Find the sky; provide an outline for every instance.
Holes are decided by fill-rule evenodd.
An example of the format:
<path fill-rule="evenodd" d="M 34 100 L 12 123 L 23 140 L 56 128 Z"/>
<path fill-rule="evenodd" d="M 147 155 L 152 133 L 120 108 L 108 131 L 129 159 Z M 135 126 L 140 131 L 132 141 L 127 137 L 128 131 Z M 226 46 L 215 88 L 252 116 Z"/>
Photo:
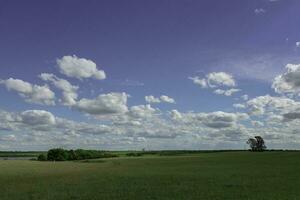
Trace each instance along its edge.
<path fill-rule="evenodd" d="M 171 0 L 154 0 L 150 1 L 132 0 L 125 1 L 119 0 L 52 0 L 42 2 L 37 0 L 20 1 L 12 0 L 0 0 L 0 150 L 46 150 L 53 147 L 115 150 L 206 149 L 247 149 L 246 140 L 260 134 L 265 140 L 268 148 L 292 149 L 300 149 L 300 20 L 299 13 L 300 1 L 296 0 Z"/>

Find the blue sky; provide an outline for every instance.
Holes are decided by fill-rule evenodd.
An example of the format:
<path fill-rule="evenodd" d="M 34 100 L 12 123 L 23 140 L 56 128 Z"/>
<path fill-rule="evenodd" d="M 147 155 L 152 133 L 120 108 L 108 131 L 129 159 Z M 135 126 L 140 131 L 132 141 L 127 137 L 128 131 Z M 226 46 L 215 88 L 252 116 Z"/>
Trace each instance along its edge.
<path fill-rule="evenodd" d="M 0 0 L 0 108 L 3 122 L 0 127 L 0 149 L 11 150 L 16 148 L 38 150 L 56 146 L 114 149 L 133 149 L 137 148 L 164 149 L 182 148 L 187 149 L 244 148 L 245 138 L 255 135 L 257 131 L 268 139 L 269 146 L 276 148 L 298 148 L 296 132 L 300 129 L 297 112 L 292 119 L 286 119 L 293 110 L 298 110 L 299 90 L 298 62 L 300 64 L 300 23 L 299 10 L 300 2 L 296 0 L 222 0 L 152 1 L 100 1 L 56 0 L 43 2 L 31 0 L 25 2 Z M 53 78 L 57 80 L 64 80 L 79 88 L 67 92 L 66 85 L 57 88 L 53 82 Z M 270 129 L 273 125 L 268 123 L 272 117 L 285 122 L 277 130 Z M 62 98 L 63 92 L 76 96 L 73 103 L 67 103 Z M 33 89 L 34 85 L 48 89 L 44 97 L 37 97 L 42 91 Z M 25 122 L 29 114 L 33 122 L 35 118 L 45 119 L 34 124 Z M 80 122 L 94 131 L 85 131 L 81 128 L 73 125 Z M 72 128 L 59 126 L 61 120 L 69 120 Z M 231 123 L 221 127 L 210 126 L 212 122 L 207 120 L 216 120 L 218 124 Z M 78 68 L 89 71 L 89 76 L 78 75 Z M 44 80 L 39 76 L 43 73 L 51 74 L 52 79 Z M 145 96 L 153 96 L 157 102 L 146 101 Z M 192 80 L 201 80 L 208 84 L 204 87 Z M 104 73 L 106 77 L 94 78 L 99 71 Z M 30 92 L 24 89 L 27 83 L 31 84 Z M 181 115 L 179 119 L 174 116 L 177 111 Z M 264 109 L 259 115 L 255 110 Z M 179 126 L 173 131 L 174 124 Z M 288 67 L 289 63 L 297 67 Z M 132 121 L 136 125 L 127 125 Z M 292 138 L 283 142 L 283 138 Z M 8 115 L 15 119 L 8 120 Z M 232 80 L 234 84 L 225 83 Z M 157 128 L 153 132 L 151 126 Z M 106 110 L 112 107 L 116 109 Z M 279 135 L 286 133 L 284 137 Z"/>

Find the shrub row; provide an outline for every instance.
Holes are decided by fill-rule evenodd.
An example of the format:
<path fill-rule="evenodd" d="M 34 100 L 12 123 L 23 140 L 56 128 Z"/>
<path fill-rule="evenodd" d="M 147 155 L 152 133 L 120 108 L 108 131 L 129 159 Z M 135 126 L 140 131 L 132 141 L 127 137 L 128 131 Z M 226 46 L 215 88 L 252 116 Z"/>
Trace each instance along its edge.
<path fill-rule="evenodd" d="M 136 157 L 143 156 L 143 154 L 139 152 L 129 152 L 131 153 L 127 153 L 126 156 L 131 157 Z"/>
<path fill-rule="evenodd" d="M 88 150 L 79 149 L 75 150 L 66 150 L 61 148 L 57 148 L 55 149 L 51 149 L 46 153 L 48 154 L 41 154 L 38 156 L 38 160 L 41 161 L 62 161 L 81 160 L 89 159 L 104 158 L 117 157 L 117 155 L 105 152 L 106 151 Z"/>

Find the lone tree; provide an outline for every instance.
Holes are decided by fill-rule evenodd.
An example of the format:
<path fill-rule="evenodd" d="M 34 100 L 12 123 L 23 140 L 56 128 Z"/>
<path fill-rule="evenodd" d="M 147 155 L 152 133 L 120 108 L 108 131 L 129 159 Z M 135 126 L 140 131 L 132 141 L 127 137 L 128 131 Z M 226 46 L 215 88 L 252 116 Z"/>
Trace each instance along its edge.
<path fill-rule="evenodd" d="M 247 145 L 248 143 L 252 151 L 263 151 L 267 148 L 265 144 L 264 139 L 260 136 L 256 136 L 253 138 L 249 138 L 247 142 Z"/>

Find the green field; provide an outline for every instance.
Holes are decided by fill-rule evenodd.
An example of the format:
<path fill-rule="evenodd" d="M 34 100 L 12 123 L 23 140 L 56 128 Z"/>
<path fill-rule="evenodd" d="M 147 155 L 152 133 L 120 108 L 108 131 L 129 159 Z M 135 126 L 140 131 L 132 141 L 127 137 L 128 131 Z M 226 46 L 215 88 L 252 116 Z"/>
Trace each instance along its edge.
<path fill-rule="evenodd" d="M 157 156 L 153 155 L 138 157 L 124 157 L 76 162 L 44 162 L 24 160 L 0 160 L 0 200 L 7 200 L 35 200 L 48 199 L 54 200 L 99 199 L 118 200 L 126 199 L 130 200 L 135 199 L 167 199 L 171 200 L 178 199 L 229 200 L 237 199 L 258 200 L 293 200 L 300 199 L 300 152 L 221 152 L 217 153 L 203 153 L 174 156 Z"/>

